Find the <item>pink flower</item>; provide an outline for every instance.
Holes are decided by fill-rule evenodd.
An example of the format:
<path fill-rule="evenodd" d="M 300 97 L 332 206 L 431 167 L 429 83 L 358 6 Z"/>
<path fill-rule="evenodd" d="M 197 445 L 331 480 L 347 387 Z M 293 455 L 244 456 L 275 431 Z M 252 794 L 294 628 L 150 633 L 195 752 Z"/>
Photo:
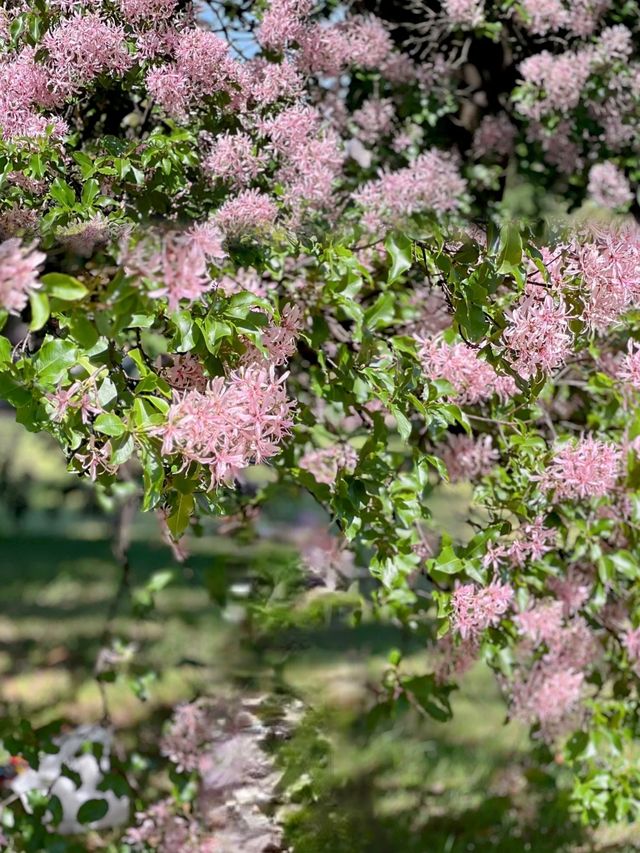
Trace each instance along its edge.
<path fill-rule="evenodd" d="M 311 0 L 272 0 L 263 16 L 262 21 L 257 34 L 258 40 L 262 46 L 275 50 L 282 50 L 293 42 L 298 41 L 302 31 L 304 18 L 309 14 L 312 8 Z"/>
<path fill-rule="evenodd" d="M 581 698 L 585 675 L 572 669 L 563 670 L 548 669 L 543 666 L 538 666 L 526 681 L 517 680 L 512 689 L 512 707 L 514 716 L 528 722 L 539 722 L 547 739 L 552 739 L 557 728 L 571 711 L 575 709 Z"/>
<path fill-rule="evenodd" d="M 123 17 L 129 22 L 136 24 L 154 22 L 160 23 L 170 18 L 174 11 L 177 4 L 177 0 L 118 0 Z"/>
<path fill-rule="evenodd" d="M 627 348 L 627 353 L 622 360 L 622 364 L 616 374 L 621 380 L 637 390 L 640 390 L 640 344 L 634 341 L 629 340 Z"/>
<path fill-rule="evenodd" d="M 230 96 L 233 105 L 245 102 L 243 91 L 247 77 L 242 67 L 229 55 L 229 44 L 214 33 L 194 27 L 177 34 L 174 47 L 175 60 L 173 64 L 150 69 L 146 81 L 149 92 L 168 113 L 179 119 L 186 118 L 190 108 L 197 107 L 207 98 L 222 92 Z"/>
<path fill-rule="evenodd" d="M 254 153 L 252 139 L 246 134 L 241 133 L 233 134 L 226 133 L 217 137 L 212 150 L 202 163 L 203 170 L 213 178 L 227 181 L 237 187 L 242 187 L 247 185 L 261 173 L 264 168 L 266 161 L 265 155 Z"/>
<path fill-rule="evenodd" d="M 490 435 L 475 437 L 464 434 L 457 435 L 449 434 L 447 438 L 447 444 L 440 449 L 440 454 L 446 466 L 451 482 L 476 479 L 490 472 L 498 458 L 498 453 L 492 446 L 492 439 Z"/>
<path fill-rule="evenodd" d="M 492 366 L 479 358 L 475 351 L 465 344 L 448 344 L 436 337 L 428 339 L 419 339 L 420 347 L 418 353 L 425 375 L 432 380 L 444 379 L 452 385 L 455 391 L 455 399 L 462 403 L 474 404 L 490 399 L 495 393 L 504 398 L 514 394 L 517 390 L 511 377 L 499 377 Z"/>
<path fill-rule="evenodd" d="M 165 734 L 160 743 L 160 751 L 175 764 L 179 771 L 191 771 L 198 768 L 202 749 L 212 737 L 213 731 L 212 721 L 204 705 L 193 702 L 178 705 L 175 710 L 169 731 Z"/>
<path fill-rule="evenodd" d="M 484 5 L 483 0 L 443 0 L 443 11 L 450 22 L 465 28 L 473 28 L 482 22 L 484 18 Z"/>
<path fill-rule="evenodd" d="M 597 204 L 611 209 L 627 207 L 633 199 L 633 194 L 630 184 L 625 175 L 614 163 L 607 161 L 593 165 L 589 172 L 589 180 L 587 190 L 589 194 Z"/>
<path fill-rule="evenodd" d="M 576 499 L 584 499 L 592 497 L 601 497 L 611 492 L 614 488 L 620 472 L 621 460 L 621 452 L 619 447 L 590 437 L 583 437 L 574 444 L 565 444 L 556 450 L 549 467 L 541 477 L 541 486 L 548 491 L 553 490 L 555 500 Z"/>
<path fill-rule="evenodd" d="M 173 356 L 173 362 L 171 366 L 163 370 L 163 376 L 172 388 L 179 390 L 195 389 L 201 392 L 205 391 L 207 383 L 207 379 L 204 373 L 202 365 L 195 355 L 188 353 L 183 355 L 178 354 Z"/>
<path fill-rule="evenodd" d="M 637 301 L 640 294 L 640 229 L 632 224 L 619 227 L 610 227 L 595 235 L 594 239 L 581 245 L 576 243 L 572 246 L 573 254 L 567 269 L 568 273 L 581 277 L 583 283 L 585 304 L 583 317 L 588 324 L 597 331 L 603 331 L 629 309 Z"/>
<path fill-rule="evenodd" d="M 214 286 L 207 269 L 207 258 L 197 233 L 195 238 L 191 232 L 169 232 L 162 238 L 160 250 L 156 250 L 151 242 L 142 241 L 125 258 L 125 267 L 128 273 L 144 277 L 157 285 L 149 294 L 154 297 L 167 297 L 168 311 L 174 311 L 179 308 L 181 300 L 186 300 L 190 303 L 199 299 Z"/>
<path fill-rule="evenodd" d="M 259 365 L 251 365 L 231 373 L 228 378 L 218 377 L 210 381 L 204 391 L 193 389 L 180 393 L 176 392 L 164 425 L 152 431 L 163 439 L 162 452 L 166 455 L 180 454 L 185 466 L 192 462 L 197 462 L 209 468 L 213 485 L 231 481 L 237 470 L 262 461 L 276 454 L 280 443 L 291 429 L 293 404 L 287 399 L 284 384 L 285 377 L 277 378 L 272 367 L 267 369 Z"/>
<path fill-rule="evenodd" d="M 501 113 L 497 115 L 485 115 L 474 133 L 472 147 L 473 155 L 477 158 L 487 157 L 492 160 L 501 160 L 510 156 L 513 151 L 517 130 L 505 113 Z"/>
<path fill-rule="evenodd" d="M 387 224 L 393 224 L 421 211 L 433 210 L 437 213 L 444 213 L 456 210 L 460 205 L 466 193 L 466 182 L 461 176 L 454 158 L 441 151 L 432 149 L 422 153 L 408 166 L 393 172 L 385 172 L 377 179 L 366 183 L 352 195 L 355 203 L 364 210 L 363 223 L 369 230 L 375 231 Z"/>
<path fill-rule="evenodd" d="M 546 602 L 536 603 L 534 607 L 515 616 L 515 621 L 521 633 L 536 644 L 544 642 L 551 646 L 562 630 L 563 616 L 563 606 L 561 601 L 548 601 Z"/>
<path fill-rule="evenodd" d="M 514 368 L 523 378 L 528 379 L 540 372 L 548 374 L 563 364 L 571 352 L 573 341 L 568 324 L 570 317 L 563 299 L 555 300 L 550 294 L 540 298 L 530 295 L 524 297 L 512 311 L 507 313 L 508 326 L 503 335 L 509 358 Z"/>
<path fill-rule="evenodd" d="M 0 244 L 0 306 L 12 314 L 20 314 L 27 305 L 30 293 L 39 289 L 38 270 L 46 256 L 42 253 L 24 246 L 18 238 L 11 238 Z"/>
<path fill-rule="evenodd" d="M 574 109 L 578 104 L 584 87 L 591 71 L 591 53 L 587 50 L 573 52 L 569 51 L 555 55 L 545 50 L 526 58 L 520 65 L 520 71 L 524 79 L 538 96 L 538 100 L 519 103 L 519 108 L 522 113 L 531 118 L 538 119 L 555 110 L 564 113 Z"/>
<path fill-rule="evenodd" d="M 240 236 L 254 232 L 262 232 L 269 231 L 275 224 L 279 210 L 270 197 L 256 189 L 248 189 L 241 192 L 236 196 L 228 199 L 217 212 L 215 219 L 220 228 L 229 236 Z"/>
<path fill-rule="evenodd" d="M 452 607 L 452 625 L 460 634 L 463 639 L 477 637 L 480 632 L 492 625 L 497 625 L 508 609 L 513 599 L 514 593 L 512 586 L 494 581 L 486 587 L 480 588 L 473 584 L 460 585 L 454 590 L 451 601 Z"/>
<path fill-rule="evenodd" d="M 42 42 L 48 53 L 49 60 L 53 69 L 50 81 L 52 91 L 65 98 L 71 95 L 94 80 L 99 74 L 123 75 L 131 66 L 134 60 L 127 50 L 123 28 L 106 22 L 96 14 L 90 13 L 84 15 L 78 14 L 63 20 L 45 35 Z"/>
<path fill-rule="evenodd" d="M 373 144 L 382 136 L 390 134 L 393 129 L 393 123 L 395 116 L 395 108 L 393 102 L 389 99 L 369 98 L 352 114 L 352 119 L 358 128 L 358 138 L 366 144 Z"/>
<path fill-rule="evenodd" d="M 351 445 L 344 443 L 332 445 L 326 448 L 308 451 L 299 460 L 299 467 L 311 473 L 317 482 L 329 485 L 334 485 L 339 471 L 343 471 L 347 473 L 352 473 L 358 462 L 358 453 Z"/>
<path fill-rule="evenodd" d="M 636 674 L 640 674 L 640 627 L 633 629 L 629 629 L 627 630 L 623 639 L 623 644 L 627 651 L 628 657 L 636 672 Z"/>
<path fill-rule="evenodd" d="M 572 566 L 564 577 L 551 578 L 548 582 L 548 586 L 562 603 L 564 616 L 569 617 L 581 608 L 589 598 L 592 588 L 592 583 L 584 572 Z"/>
<path fill-rule="evenodd" d="M 436 654 L 435 677 L 437 682 L 441 684 L 460 677 L 474 665 L 478 658 L 479 646 L 476 638 L 467 637 L 466 639 L 458 638 L 451 634 L 447 634 L 436 643 Z"/>

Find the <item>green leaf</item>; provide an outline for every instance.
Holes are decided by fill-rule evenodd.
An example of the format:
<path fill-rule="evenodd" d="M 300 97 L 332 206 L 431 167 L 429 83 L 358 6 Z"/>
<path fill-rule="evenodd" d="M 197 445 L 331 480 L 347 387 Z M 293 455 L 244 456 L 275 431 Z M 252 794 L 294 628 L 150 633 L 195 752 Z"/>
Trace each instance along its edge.
<path fill-rule="evenodd" d="M 12 358 L 11 354 L 12 352 L 12 348 L 11 343 L 6 337 L 0 336 L 0 366 L 4 367 L 6 365 L 11 364 Z"/>
<path fill-rule="evenodd" d="M 58 384 L 67 374 L 70 368 L 77 363 L 78 349 L 71 341 L 56 339 L 48 339 L 43 345 L 33 360 L 39 382 L 46 386 L 53 386 Z"/>
<path fill-rule="evenodd" d="M 188 527 L 194 507 L 194 499 L 192 494 L 179 494 L 177 501 L 172 513 L 167 520 L 167 525 L 174 538 L 178 539 Z"/>
<path fill-rule="evenodd" d="M 523 246 L 519 228 L 514 223 L 510 223 L 501 227 L 498 257 L 498 272 L 502 274 L 512 273 L 521 264 Z"/>
<path fill-rule="evenodd" d="M 121 419 L 112 413 L 102 413 L 95 419 L 94 427 L 96 431 L 109 436 L 116 437 L 123 435 L 126 430 L 125 425 Z"/>
<path fill-rule="evenodd" d="M 389 325 L 393 322 L 394 316 L 394 306 L 396 297 L 394 293 L 387 291 L 379 295 L 374 303 L 364 312 L 363 323 L 364 328 L 371 330 L 375 330 Z"/>
<path fill-rule="evenodd" d="M 91 178 L 86 181 L 82 191 L 81 200 L 84 205 L 91 206 L 94 200 L 100 191 L 100 186 L 97 180 Z"/>
<path fill-rule="evenodd" d="M 108 813 L 108 803 L 106 799 L 91 799 L 82 804 L 77 813 L 77 819 L 79 823 L 86 824 L 95 822 L 100 820 Z"/>
<path fill-rule="evenodd" d="M 62 207 L 69 208 L 74 207 L 76 200 L 75 192 L 70 185 L 60 178 L 56 178 L 52 183 L 49 190 L 51 197 L 59 203 Z"/>
<path fill-rule="evenodd" d="M 434 569 L 445 574 L 455 574 L 460 573 L 463 569 L 463 563 L 456 554 L 451 545 L 446 545 L 441 551 L 437 558 L 428 560 L 427 565 L 429 570 Z"/>
<path fill-rule="evenodd" d="M 69 321 L 69 330 L 74 339 L 85 349 L 89 350 L 96 344 L 99 338 L 98 330 L 91 321 L 81 314 L 74 314 Z"/>
<path fill-rule="evenodd" d="M 48 273 L 41 278 L 47 293 L 51 296 L 63 301 L 73 301 L 81 299 L 88 294 L 88 289 L 77 279 L 72 276 L 61 273 Z"/>
<path fill-rule="evenodd" d="M 50 313 L 50 309 L 49 300 L 47 294 L 39 290 L 30 292 L 29 298 L 31 313 L 31 321 L 28 328 L 32 331 L 37 331 L 43 328 L 49 319 Z"/>
<path fill-rule="evenodd" d="M 412 241 L 405 235 L 401 233 L 396 233 L 389 236 L 385 242 L 385 246 L 391 258 L 392 262 L 389 272 L 388 279 L 389 284 L 394 282 L 406 271 L 412 266 Z"/>

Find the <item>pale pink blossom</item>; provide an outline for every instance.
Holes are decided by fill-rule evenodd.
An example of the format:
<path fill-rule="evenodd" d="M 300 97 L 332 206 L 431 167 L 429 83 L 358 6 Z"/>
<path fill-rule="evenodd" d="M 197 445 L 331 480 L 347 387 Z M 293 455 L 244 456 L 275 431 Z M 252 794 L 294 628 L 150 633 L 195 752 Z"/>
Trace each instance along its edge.
<path fill-rule="evenodd" d="M 393 129 L 393 123 L 395 116 L 395 107 L 391 99 L 369 98 L 352 114 L 352 119 L 358 129 L 358 138 L 366 144 L 374 144 L 382 136 L 390 134 Z"/>
<path fill-rule="evenodd" d="M 486 157 L 492 160 L 502 160 L 512 155 L 517 132 L 516 128 L 504 112 L 497 115 L 485 115 L 473 135 L 472 150 L 474 157 L 479 158 Z"/>
<path fill-rule="evenodd" d="M 134 23 L 160 23 L 171 17 L 177 4 L 177 0 L 118 0 L 123 17 L 129 22 Z"/>
<path fill-rule="evenodd" d="M 17 238 L 11 238 L 0 244 L 0 306 L 10 313 L 19 314 L 23 311 L 28 302 L 29 295 L 40 287 L 38 276 L 39 269 L 45 259 L 45 254 L 26 246 Z"/>
<path fill-rule="evenodd" d="M 627 207 L 633 199 L 633 193 L 629 182 L 624 173 L 613 162 L 607 161 L 593 165 L 589 172 L 589 178 L 587 190 L 592 199 L 601 206 L 614 209 Z"/>
<path fill-rule="evenodd" d="M 549 374 L 564 363 L 572 350 L 573 338 L 569 329 L 570 314 L 563 299 L 554 299 L 550 294 L 537 299 L 533 294 L 522 298 L 515 308 L 506 314 L 508 325 L 503 335 L 508 357 L 516 371 L 525 379 L 529 379 L 539 373 Z"/>
<path fill-rule="evenodd" d="M 317 482 L 333 486 L 340 471 L 348 474 L 352 473 L 358 462 L 358 453 L 352 446 L 346 443 L 338 443 L 325 448 L 307 451 L 299 460 L 299 467 L 313 475 Z"/>
<path fill-rule="evenodd" d="M 547 491 L 553 491 L 555 500 L 577 499 L 582 500 L 592 497 L 602 497 L 612 491 L 620 474 L 621 464 L 621 452 L 618 446 L 588 436 L 580 438 L 575 444 L 567 443 L 556 449 L 550 464 L 541 477 L 542 488 Z"/>
<path fill-rule="evenodd" d="M 630 339 L 627 346 L 627 352 L 623 358 L 620 366 L 616 372 L 618 378 L 635 389 L 640 391 L 640 344 Z"/>
<path fill-rule="evenodd" d="M 478 658 L 479 646 L 477 639 L 473 637 L 461 638 L 449 633 L 437 641 L 435 649 L 436 654 L 434 674 L 436 681 L 440 684 L 459 678 L 475 664 Z"/>
<path fill-rule="evenodd" d="M 444 13 L 451 23 L 465 28 L 473 28 L 479 25 L 484 19 L 484 4 L 483 0 L 443 0 L 442 4 Z"/>
<path fill-rule="evenodd" d="M 160 241 L 160 249 L 156 248 L 154 241 L 143 240 L 133 249 L 125 253 L 125 268 L 129 274 L 143 277 L 152 283 L 151 296 L 157 298 L 163 297 L 167 299 L 168 311 L 176 311 L 183 299 L 190 303 L 201 298 L 214 287 L 207 268 L 207 256 L 203 250 L 201 240 L 189 232 L 167 232 Z"/>
<path fill-rule="evenodd" d="M 586 573 L 574 567 L 570 567 L 564 577 L 553 577 L 548 582 L 548 586 L 563 605 L 563 612 L 565 617 L 572 616 L 586 603 L 590 596 L 593 587 L 593 583 Z"/>
<path fill-rule="evenodd" d="M 499 377 L 492 366 L 479 358 L 475 350 L 464 344 L 447 344 L 438 337 L 426 339 L 418 339 L 420 346 L 418 353 L 423 371 L 430 380 L 444 379 L 453 386 L 456 400 L 462 403 L 475 404 L 489 399 L 495 394 L 505 398 L 514 394 L 517 389 L 511 377 Z"/>
<path fill-rule="evenodd" d="M 563 622 L 563 604 L 559 601 L 550 600 L 537 603 L 530 609 L 515 615 L 515 621 L 521 634 L 531 640 L 536 644 L 543 642 L 552 645 L 562 630 Z"/>
<path fill-rule="evenodd" d="M 216 485 L 223 481 L 231 482 L 237 471 L 253 463 L 259 463 L 276 454 L 280 444 L 291 428 L 293 404 L 287 398 L 283 379 L 276 376 L 273 368 L 266 369 L 259 365 L 251 365 L 232 372 L 228 378 L 218 377 L 209 382 L 204 392 L 193 389 L 182 392 L 174 392 L 174 399 L 168 413 L 166 423 L 152 431 L 162 438 L 162 452 L 166 455 L 180 455 L 185 466 L 195 461 L 209 468 L 212 483 Z"/>
<path fill-rule="evenodd" d="M 248 189 L 240 192 L 237 196 L 229 198 L 220 208 L 215 215 L 215 221 L 226 235 L 235 237 L 253 233 L 260 233 L 271 230 L 275 224 L 278 213 L 278 209 L 274 201 L 266 194 L 256 189 Z"/>
<path fill-rule="evenodd" d="M 121 75 L 127 71 L 133 63 L 133 58 L 129 53 L 126 46 L 124 28 L 107 22 L 95 13 L 80 14 L 64 19 L 44 36 L 42 43 L 47 50 L 49 62 L 53 69 L 50 80 L 52 91 L 64 98 L 76 93 L 79 89 L 90 83 L 100 74 Z"/>
<path fill-rule="evenodd" d="M 450 481 L 454 483 L 459 481 L 476 479 L 490 473 L 498 458 L 498 451 L 492 447 L 492 439 L 490 435 L 485 435 L 476 437 L 463 434 L 448 434 L 447 443 L 438 448 L 441 457 L 446 466 Z"/>
<path fill-rule="evenodd" d="M 436 149 L 432 149 L 422 153 L 408 166 L 393 172 L 382 172 L 379 178 L 366 183 L 353 194 L 353 200 L 363 211 L 362 222 L 368 230 L 375 231 L 387 224 L 393 224 L 421 211 L 432 210 L 440 214 L 457 210 L 466 195 L 467 184 L 459 172 L 458 165 L 454 157 Z"/>
<path fill-rule="evenodd" d="M 202 167 L 206 174 L 213 178 L 228 182 L 236 187 L 244 187 L 260 175 L 266 164 L 266 158 L 264 153 L 260 154 L 254 151 L 254 144 L 252 140 L 247 134 L 241 133 L 232 134 L 226 133 L 217 137 L 211 151 L 203 160 Z"/>
<path fill-rule="evenodd" d="M 584 307 L 583 318 L 595 331 L 604 331 L 636 303 L 640 295 L 640 229 L 633 225 L 625 224 L 624 226 L 610 227 L 600 231 L 590 240 L 583 243 L 574 242 L 567 272 L 581 278 L 584 290 Z"/>
<path fill-rule="evenodd" d="M 479 587 L 471 583 L 457 586 L 453 593 L 451 601 L 452 609 L 452 625 L 459 633 L 463 639 L 476 637 L 486 628 L 497 625 L 509 608 L 514 596 L 514 589 L 508 584 L 504 584 L 498 581 L 493 581 L 486 587 Z"/>
<path fill-rule="evenodd" d="M 257 34 L 258 40 L 262 46 L 275 50 L 281 50 L 298 40 L 302 32 L 304 20 L 312 8 L 311 0 L 271 0 L 263 17 Z"/>

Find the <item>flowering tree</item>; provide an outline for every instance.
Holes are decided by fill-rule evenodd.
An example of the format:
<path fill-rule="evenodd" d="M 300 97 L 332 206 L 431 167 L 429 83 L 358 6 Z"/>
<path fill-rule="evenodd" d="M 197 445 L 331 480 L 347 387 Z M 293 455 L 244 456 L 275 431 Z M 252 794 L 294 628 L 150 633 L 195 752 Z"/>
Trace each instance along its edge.
<path fill-rule="evenodd" d="M 73 470 L 109 494 L 122 479 L 139 481 L 144 510 L 155 510 L 178 557 L 181 537 L 207 514 L 251 516 L 272 492 L 248 488 L 242 472 L 268 460 L 276 478 L 307 490 L 327 509 L 339 532 L 378 583 L 370 605 L 378 618 L 397 620 L 433 651 L 433 671 L 409 676 L 395 657 L 381 687 L 381 710 L 408 703 L 441 720 L 450 718 L 449 693 L 463 670 L 480 657 L 494 669 L 512 715 L 530 723 L 534 742 L 552 745 L 575 774 L 575 806 L 590 823 L 633 815 L 640 779 L 629 749 L 637 737 L 640 636 L 637 586 L 640 354 L 640 230 L 622 214 L 636 208 L 639 64 L 634 55 L 635 3 L 509 3 L 447 2 L 409 11 L 396 28 L 368 12 L 291 0 L 262 4 L 190 4 L 169 0 L 8 0 L 0 14 L 0 159 L 3 189 L 0 212 L 0 393 L 27 429 L 52 433 Z M 474 482 L 474 535 L 465 542 L 431 526 L 429 495 L 459 480 Z M 207 849 L 199 826 L 187 826 L 163 803 L 130 832 L 130 843 L 173 851 L 166 822 L 179 827 L 181 849 Z M 488 40 L 511 58 L 499 88 L 474 57 Z M 195 750 L 206 709 L 178 714 Z M 172 747 L 167 754 L 182 771 L 190 768 Z"/>

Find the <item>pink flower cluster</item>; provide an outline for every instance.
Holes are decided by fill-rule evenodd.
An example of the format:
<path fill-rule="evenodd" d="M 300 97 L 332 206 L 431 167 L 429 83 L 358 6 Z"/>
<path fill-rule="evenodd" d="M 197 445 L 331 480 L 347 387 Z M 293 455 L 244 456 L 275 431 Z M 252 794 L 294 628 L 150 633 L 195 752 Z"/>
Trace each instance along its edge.
<path fill-rule="evenodd" d="M 514 596 L 514 592 L 511 586 L 494 580 L 486 587 L 479 587 L 471 583 L 457 586 L 453 593 L 451 601 L 452 611 L 452 626 L 459 633 L 463 640 L 477 638 L 481 632 L 490 626 L 494 626 L 498 624 L 511 605 Z"/>
<path fill-rule="evenodd" d="M 454 387 L 456 401 L 465 404 L 476 404 L 487 400 L 496 394 L 505 400 L 516 393 L 517 389 L 512 378 L 499 376 L 491 365 L 480 359 L 475 351 L 465 344 L 448 344 L 437 337 L 428 339 L 418 339 L 420 346 L 418 353 L 424 373 L 431 380 L 446 380 Z"/>
<path fill-rule="evenodd" d="M 527 522 L 517 529 L 515 536 L 510 542 L 489 543 L 483 561 L 483 565 L 497 570 L 505 561 L 513 566 L 523 566 L 529 561 L 536 561 L 554 548 L 556 540 L 556 529 L 544 527 L 544 519 L 538 515 L 533 522 Z"/>
<path fill-rule="evenodd" d="M 142 23 L 162 23 L 171 17 L 175 10 L 177 4 L 177 0 L 118 0 L 120 8 L 124 17 L 127 21 L 135 24 Z"/>
<path fill-rule="evenodd" d="M 573 339 L 569 329 L 570 316 L 563 298 L 555 299 L 549 294 L 540 298 L 538 294 L 531 294 L 525 296 L 507 316 L 508 325 L 503 335 L 508 357 L 516 371 L 525 379 L 529 379 L 539 373 L 549 374 L 563 364 L 572 351 Z"/>
<path fill-rule="evenodd" d="M 498 458 L 498 452 L 492 445 L 492 438 L 489 434 L 476 437 L 463 434 L 448 434 L 446 443 L 438 449 L 441 457 L 447 469 L 450 481 L 453 483 L 465 480 L 474 480 L 490 472 Z"/>
<path fill-rule="evenodd" d="M 212 720 L 205 705 L 194 702 L 185 702 L 175 708 L 172 721 L 169 729 L 163 737 L 160 744 L 161 753 L 167 757 L 175 764 L 179 771 L 190 771 L 198 769 L 201 749 L 203 745 L 210 739 L 212 732 Z"/>
<path fill-rule="evenodd" d="M 40 287 L 38 276 L 39 269 L 46 257 L 43 253 L 23 245 L 18 238 L 12 238 L 0 243 L 0 307 L 13 314 L 21 314 L 28 302 L 29 295 Z"/>
<path fill-rule="evenodd" d="M 572 256 L 567 272 L 580 278 L 583 286 L 584 313 L 583 318 L 595 331 L 604 331 L 637 302 L 640 296 L 640 228 L 632 224 L 603 229 L 584 243 L 575 242 L 572 248 Z"/>
<path fill-rule="evenodd" d="M 181 33 L 176 45 L 172 63 L 152 68 L 146 78 L 147 88 L 154 99 L 171 115 L 178 119 L 186 118 L 191 108 L 200 106 L 208 98 L 223 93 L 231 97 L 231 101 L 240 103 L 243 99 L 243 85 L 246 80 L 243 68 L 229 54 L 229 45 L 215 33 L 192 27 Z"/>
<path fill-rule="evenodd" d="M 92 417 L 101 413 L 103 408 L 99 400 L 98 391 L 93 376 L 83 381 L 77 381 L 67 388 L 60 386 L 53 392 L 46 395 L 46 399 L 51 405 L 51 417 L 54 422 L 59 423 L 63 421 L 69 411 L 79 411 L 84 424 L 89 423 Z"/>
<path fill-rule="evenodd" d="M 437 682 L 441 684 L 458 679 L 474 665 L 478 658 L 479 643 L 476 637 L 468 637 L 464 639 L 451 633 L 438 640 L 436 647 L 436 657 L 434 674 Z"/>
<path fill-rule="evenodd" d="M 215 220 L 217 224 L 228 237 L 240 237 L 244 235 L 269 232 L 275 225 L 278 214 L 278 208 L 275 202 L 266 194 L 257 189 L 245 189 L 236 196 L 230 198 L 220 207 L 215 216 Z"/>
<path fill-rule="evenodd" d="M 620 367 L 617 372 L 617 376 L 624 382 L 633 388 L 640 391 L 640 344 L 631 340 L 628 343 L 627 352 L 623 359 Z"/>
<path fill-rule="evenodd" d="M 380 177 L 365 184 L 353 194 L 353 199 L 363 210 L 362 222 L 369 231 L 376 231 L 389 224 L 397 223 L 418 212 L 431 210 L 441 214 L 457 210 L 466 194 L 467 186 L 459 171 L 457 161 L 445 152 L 431 149 L 422 153 L 407 167 L 391 172 L 383 172 Z"/>
<path fill-rule="evenodd" d="M 212 485 L 232 481 L 237 471 L 253 463 L 260 463 L 276 454 L 280 443 L 291 429 L 293 404 L 287 398 L 284 383 L 286 375 L 278 379 L 272 367 L 268 369 L 259 365 L 251 365 L 232 372 L 228 378 L 218 377 L 209 382 L 204 392 L 194 389 L 174 393 L 174 399 L 167 415 L 166 423 L 152 431 L 162 438 L 162 452 L 166 455 L 180 455 L 184 467 L 195 461 L 208 468 Z"/>
<path fill-rule="evenodd" d="M 563 602 L 543 599 L 528 610 L 516 615 L 515 620 L 524 639 L 520 649 L 520 657 L 530 661 L 530 666 L 523 665 L 512 685 L 512 709 L 515 716 L 527 722 L 538 722 L 544 739 L 552 740 L 561 733 L 578 707 L 583 694 L 586 670 L 592 666 L 599 654 L 599 645 L 584 619 L 578 616 L 565 618 L 566 608 Z M 538 653 L 541 644 L 547 647 L 542 657 Z"/>
<path fill-rule="evenodd" d="M 217 251 L 218 246 L 214 243 L 209 243 L 202 232 L 170 232 L 166 233 L 160 240 L 160 248 L 157 248 L 158 239 L 154 236 L 150 239 L 142 239 L 132 250 L 125 246 L 123 259 L 126 271 L 130 275 L 137 276 L 145 279 L 153 285 L 149 295 L 157 298 L 162 297 L 167 299 L 169 311 L 176 311 L 180 306 L 181 300 L 186 300 L 190 303 L 201 298 L 214 287 L 208 271 L 209 251 Z"/>
<path fill-rule="evenodd" d="M 128 70 L 133 63 L 133 58 L 129 53 L 126 46 L 124 29 L 101 19 L 96 13 L 77 14 L 63 20 L 53 29 L 46 34 L 42 42 L 48 53 L 48 58 L 52 67 L 49 78 L 49 87 L 56 97 L 65 99 L 79 91 L 101 74 L 120 76 Z"/>
<path fill-rule="evenodd" d="M 520 71 L 525 82 L 529 84 L 533 97 L 520 103 L 519 108 L 521 113 L 529 118 L 538 119 L 556 110 L 561 113 L 566 113 L 572 110 L 578 105 L 582 92 L 591 72 L 591 52 L 587 50 L 563 53 L 555 55 L 546 50 L 526 58 L 520 65 Z"/>
<path fill-rule="evenodd" d="M 611 161 L 595 164 L 590 170 L 587 191 L 593 200 L 601 206 L 613 209 L 627 207 L 633 199 L 633 193 L 630 185 L 624 173 Z"/>
<path fill-rule="evenodd" d="M 331 485 L 335 483 L 339 471 L 351 474 L 358 463 L 358 453 L 351 445 L 344 443 L 339 443 L 320 449 L 308 451 L 299 460 L 299 467 L 313 475 L 317 482 Z"/>
<path fill-rule="evenodd" d="M 201 392 L 205 391 L 207 383 L 207 379 L 204 373 L 203 367 L 197 357 L 189 353 L 181 355 L 179 354 L 173 356 L 173 364 L 163 370 L 162 374 L 171 387 L 179 391 L 191 389 L 195 389 Z"/>
<path fill-rule="evenodd" d="M 484 0 L 443 0 L 442 4 L 444 13 L 447 19 L 453 24 L 465 28 L 473 28 L 479 25 L 484 19 Z"/>
<path fill-rule="evenodd" d="M 522 5 L 526 28 L 535 35 L 545 35 L 551 32 L 565 29 L 577 36 L 587 36 L 593 32 L 597 24 L 598 20 L 610 5 L 610 0 L 576 0 L 566 3 L 561 0 L 523 0 Z"/>
<path fill-rule="evenodd" d="M 255 154 L 253 140 L 246 134 L 242 133 L 232 134 L 227 133 L 217 136 L 212 150 L 202 162 L 202 169 L 213 178 L 228 182 L 237 187 L 245 187 L 262 172 L 266 162 L 265 154 Z"/>
<path fill-rule="evenodd" d="M 473 155 L 477 158 L 487 157 L 492 160 L 502 160 L 510 156 L 513 152 L 517 130 L 505 112 L 500 114 L 484 116 L 474 133 L 472 145 Z"/>
<path fill-rule="evenodd" d="M 627 653 L 630 662 L 636 674 L 640 676 L 640 627 L 634 629 L 630 628 L 626 632 L 623 639 L 623 643 Z"/>
<path fill-rule="evenodd" d="M 540 478 L 541 486 L 545 491 L 553 491 L 555 500 L 582 500 L 594 497 L 603 497 L 614 489 L 621 470 L 621 450 L 616 445 L 598 440 L 590 436 L 583 436 L 574 444 L 567 443 L 556 449 L 550 464 Z"/>
<path fill-rule="evenodd" d="M 593 587 L 593 582 L 587 571 L 575 566 L 571 566 L 564 577 L 554 577 L 549 580 L 547 585 L 561 603 L 563 607 L 563 614 L 566 618 L 575 614 L 589 600 Z"/>

